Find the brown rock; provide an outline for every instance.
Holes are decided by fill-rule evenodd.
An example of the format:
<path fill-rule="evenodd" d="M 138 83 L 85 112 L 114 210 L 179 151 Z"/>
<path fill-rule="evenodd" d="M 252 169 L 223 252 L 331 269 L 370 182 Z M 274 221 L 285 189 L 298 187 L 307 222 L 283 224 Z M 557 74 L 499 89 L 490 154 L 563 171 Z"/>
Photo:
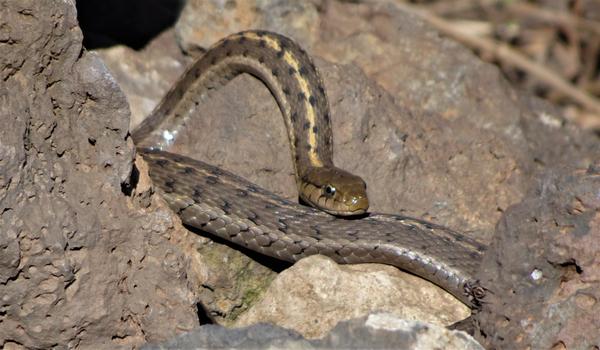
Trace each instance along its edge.
<path fill-rule="evenodd" d="M 598 243 L 600 239 L 600 169 L 596 166 L 586 170 L 565 170 L 551 173 L 541 179 L 537 187 L 530 192 L 522 202 L 510 208 L 500 222 L 489 252 L 485 257 L 479 276 L 483 285 L 490 289 L 481 312 L 476 315 L 480 330 L 478 337 L 481 342 L 491 348 L 574 349 L 591 349 L 600 346 L 600 334 L 597 329 L 600 322 L 600 281 L 598 269 Z"/>
<path fill-rule="evenodd" d="M 261 1 L 253 0 L 234 2 L 195 0 L 188 0 L 175 27 L 176 34 L 179 42 L 184 51 L 191 52 L 198 50 L 203 51 L 209 47 L 219 39 L 233 33 L 249 29 L 256 29 L 273 30 L 285 35 L 301 39 L 304 44 L 308 46 L 314 42 L 318 36 L 319 30 L 319 15 L 317 11 L 323 0 L 305 1 Z"/>
<path fill-rule="evenodd" d="M 197 324 L 194 296 L 185 279 L 186 261 L 179 248 L 169 242 L 173 219 L 154 207 L 147 210 L 136 200 L 124 195 L 121 188 L 131 172 L 134 149 L 128 138 L 128 107 L 125 98 L 97 55 L 81 50 L 82 33 L 78 28 L 74 4 L 69 2 L 23 1 L 3 1 L 0 11 L 2 20 L 0 54 L 1 93 L 0 164 L 0 346 L 17 348 L 84 347 L 104 348 L 131 347 L 149 340 L 156 341 L 170 337 Z"/>
<path fill-rule="evenodd" d="M 113 46 L 107 49 L 96 50 L 110 70 L 113 77 L 119 82 L 119 86 L 127 96 L 131 111 L 131 127 L 135 127 L 152 111 L 156 104 L 174 83 L 192 59 L 183 55 L 174 40 L 174 33 L 169 29 L 156 38 L 142 50 L 137 51 L 122 45 Z"/>

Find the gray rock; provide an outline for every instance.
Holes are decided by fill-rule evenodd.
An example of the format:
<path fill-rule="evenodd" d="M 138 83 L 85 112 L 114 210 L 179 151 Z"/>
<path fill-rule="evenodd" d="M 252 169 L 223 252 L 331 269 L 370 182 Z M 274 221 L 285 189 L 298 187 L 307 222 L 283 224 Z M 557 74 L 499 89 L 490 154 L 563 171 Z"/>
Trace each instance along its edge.
<path fill-rule="evenodd" d="M 211 325 L 203 326 L 188 333 L 177 337 L 161 344 L 146 345 L 141 348 L 147 350 L 172 349 L 225 348 L 295 349 L 412 349 L 416 350 L 435 349 L 454 349 L 477 350 L 483 349 L 475 340 L 464 332 L 456 331 L 450 331 L 442 327 L 418 321 L 408 321 L 386 313 L 379 313 L 339 323 L 328 335 L 321 339 L 309 340 L 304 339 L 298 334 L 280 327 L 266 324 L 261 324 L 235 329 L 228 329 L 223 327 Z"/>
<path fill-rule="evenodd" d="M 312 348 L 309 342 L 301 337 L 298 333 L 279 327 L 267 324 L 258 324 L 252 326 L 236 329 L 230 329 L 217 325 L 204 325 L 192 331 L 178 336 L 161 344 L 152 344 L 144 345 L 141 349 L 148 350 L 171 349 L 191 349 L 214 348 L 268 348 L 283 349 Z"/>

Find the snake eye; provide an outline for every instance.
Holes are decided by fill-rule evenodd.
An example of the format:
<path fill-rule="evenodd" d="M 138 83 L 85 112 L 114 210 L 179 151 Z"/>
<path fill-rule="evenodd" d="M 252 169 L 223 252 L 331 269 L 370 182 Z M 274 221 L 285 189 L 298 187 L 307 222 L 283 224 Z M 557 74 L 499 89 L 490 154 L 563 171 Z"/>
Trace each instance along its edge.
<path fill-rule="evenodd" d="M 330 185 L 326 185 L 324 190 L 326 195 L 330 197 L 332 197 L 336 192 L 336 188 L 334 186 Z"/>

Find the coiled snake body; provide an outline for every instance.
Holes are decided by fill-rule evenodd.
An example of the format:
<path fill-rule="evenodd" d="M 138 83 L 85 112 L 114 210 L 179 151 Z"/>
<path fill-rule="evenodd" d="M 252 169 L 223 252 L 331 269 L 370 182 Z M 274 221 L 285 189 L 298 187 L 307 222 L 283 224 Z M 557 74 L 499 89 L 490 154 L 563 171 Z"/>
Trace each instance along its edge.
<path fill-rule="evenodd" d="M 349 219 L 331 215 L 319 210 L 287 201 L 229 172 L 196 160 L 163 151 L 193 111 L 198 102 L 209 90 L 217 88 L 242 73 L 250 73 L 264 82 L 276 99 L 285 118 L 295 163 L 297 182 L 301 198 L 310 204 L 337 215 L 364 213 L 367 209 L 366 188 L 362 179 L 333 166 L 330 119 L 326 97 L 319 75 L 307 54 L 288 38 L 266 31 L 248 31 L 232 35 L 218 42 L 188 69 L 152 113 L 132 134 L 139 152 L 149 164 L 150 177 L 171 208 L 179 215 L 184 223 L 265 255 L 293 262 L 310 255 L 319 254 L 325 255 L 340 263 L 381 263 L 393 265 L 424 278 L 443 288 L 468 305 L 475 306 L 485 290 L 478 286 L 473 277 L 479 266 L 485 247 L 469 238 L 446 228 L 413 218 L 395 215 L 371 214 L 361 218 Z"/>

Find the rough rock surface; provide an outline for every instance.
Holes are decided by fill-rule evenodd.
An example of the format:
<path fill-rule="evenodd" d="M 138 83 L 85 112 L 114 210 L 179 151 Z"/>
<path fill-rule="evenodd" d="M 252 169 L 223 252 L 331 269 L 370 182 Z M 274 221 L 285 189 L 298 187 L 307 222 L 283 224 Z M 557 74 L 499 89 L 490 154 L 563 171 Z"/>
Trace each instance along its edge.
<path fill-rule="evenodd" d="M 237 327 L 250 325 L 261 322 L 266 322 L 297 331 L 307 338 L 322 338 L 340 321 L 357 318 L 379 310 L 386 310 L 404 319 L 417 320 L 447 326 L 466 318 L 470 315 L 470 310 L 463 304 L 439 288 L 432 288 L 428 282 L 415 276 L 401 273 L 397 268 L 378 264 L 338 265 L 330 259 L 322 256 L 313 256 L 300 261 L 290 268 L 280 273 L 260 299 L 250 310 L 239 317 L 233 325 Z"/>
<path fill-rule="evenodd" d="M 56 346 L 106 348 L 128 347 L 148 341 L 160 341 L 197 325 L 194 294 L 188 287 L 186 279 L 186 262 L 179 248 L 169 242 L 172 217 L 165 208 L 147 216 L 139 202 L 122 194 L 122 186 L 131 172 L 134 148 L 128 137 L 128 107 L 125 98 L 97 55 L 82 51 L 82 35 L 77 25 L 74 4 L 69 2 L 29 1 L 1 1 L 0 12 L 3 24 L 0 28 L 0 116 L 2 123 L 0 136 L 0 347 L 52 348 Z"/>
<path fill-rule="evenodd" d="M 594 349 L 600 347 L 600 272 L 598 268 L 600 261 L 598 250 L 600 239 L 600 167 L 594 165 L 588 169 L 575 170 L 565 169 L 543 177 L 525 200 L 509 209 L 499 223 L 496 235 L 484 260 L 480 275 L 481 283 L 491 290 L 481 312 L 476 315 L 480 329 L 479 339 L 490 348 L 573 349 Z"/>
<path fill-rule="evenodd" d="M 321 339 L 313 340 L 306 340 L 293 331 L 267 324 L 260 324 L 238 329 L 226 329 L 222 327 L 211 325 L 204 326 L 161 344 L 143 346 L 143 350 L 153 350 L 179 348 L 261 348 L 294 349 L 410 349 L 420 350 L 433 349 L 442 349 L 479 350 L 483 348 L 466 333 L 458 331 L 450 331 L 442 327 L 418 321 L 408 321 L 387 313 L 376 313 L 360 318 L 342 322 L 335 327 L 331 332 Z"/>
<path fill-rule="evenodd" d="M 322 5 L 323 0 L 307 1 L 252 1 L 228 2 L 209 0 L 189 0 L 182 11 L 180 17 L 175 26 L 178 41 L 183 50 L 187 52 L 202 51 L 209 47 L 215 42 L 215 38 L 220 38 L 233 33 L 252 28 L 272 29 L 280 33 L 300 40 L 309 49 L 319 36 L 320 28 L 319 29 L 320 20 L 318 10 Z"/>

